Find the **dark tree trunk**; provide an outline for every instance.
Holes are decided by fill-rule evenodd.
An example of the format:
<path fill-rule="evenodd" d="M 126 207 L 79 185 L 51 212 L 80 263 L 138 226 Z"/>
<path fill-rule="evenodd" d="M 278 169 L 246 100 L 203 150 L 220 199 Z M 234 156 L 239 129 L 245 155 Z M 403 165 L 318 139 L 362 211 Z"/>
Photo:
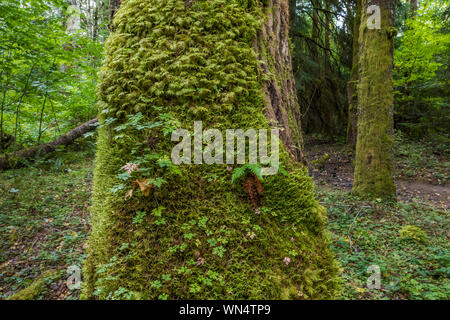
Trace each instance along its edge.
<path fill-rule="evenodd" d="M 355 13 L 353 31 L 353 54 L 352 67 L 351 71 L 350 80 L 347 87 L 348 103 L 348 113 L 347 136 L 347 144 L 353 151 L 356 147 L 357 133 L 358 109 L 357 86 L 358 80 L 358 73 L 359 44 L 359 32 L 361 20 L 361 12 L 362 8 L 361 3 L 362 0 L 356 0 Z"/>
<path fill-rule="evenodd" d="M 410 0 L 411 6 L 411 15 L 415 16 L 417 14 L 418 6 L 418 0 Z"/>
<path fill-rule="evenodd" d="M 110 0 L 110 28 L 112 28 L 112 23 L 115 15 L 119 9 L 121 4 L 121 0 Z"/>

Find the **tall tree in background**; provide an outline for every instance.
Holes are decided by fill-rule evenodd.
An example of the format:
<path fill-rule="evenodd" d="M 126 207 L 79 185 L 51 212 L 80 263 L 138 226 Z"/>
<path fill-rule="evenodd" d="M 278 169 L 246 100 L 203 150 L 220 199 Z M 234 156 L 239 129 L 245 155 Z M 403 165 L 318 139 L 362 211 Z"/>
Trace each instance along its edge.
<path fill-rule="evenodd" d="M 359 74 L 358 66 L 359 52 L 360 47 L 359 44 L 359 32 L 361 21 L 361 11 L 362 7 L 361 4 L 362 0 L 356 0 L 355 13 L 353 29 L 353 50 L 352 67 L 350 76 L 350 80 L 347 87 L 348 99 L 349 106 L 348 107 L 347 141 L 347 145 L 353 149 L 356 149 L 357 131 L 358 109 L 357 87 Z"/>
<path fill-rule="evenodd" d="M 298 97 L 302 113 L 302 127 L 306 134 L 320 134 L 329 137 L 341 136 L 346 129 L 346 87 L 348 80 L 347 75 L 351 62 L 351 49 L 349 43 L 351 39 L 351 32 L 342 21 L 351 15 L 351 11 L 344 9 L 348 1 L 332 0 L 300 0 L 292 2 L 292 6 L 296 8 L 291 11 L 292 26 L 290 31 L 293 44 L 293 63 Z"/>
<path fill-rule="evenodd" d="M 110 27 L 112 26 L 112 22 L 114 17 L 116 13 L 119 9 L 120 8 L 121 0 L 110 0 Z"/>
<path fill-rule="evenodd" d="M 414 16 L 416 15 L 418 8 L 418 0 L 410 0 L 411 6 L 411 15 Z"/>
<path fill-rule="evenodd" d="M 250 1 L 235 0 L 197 1 L 169 0 L 128 0 L 123 2 L 114 20 L 114 31 L 106 43 L 106 57 L 100 76 L 99 90 L 101 127 L 99 134 L 94 181 L 92 230 L 85 272 L 84 297 L 105 299 L 128 298 L 144 299 L 211 298 L 330 298 L 337 292 L 336 267 L 324 228 L 325 211 L 314 199 L 313 184 L 304 167 L 292 160 L 300 158 L 301 138 L 288 38 L 289 18 L 288 0 Z M 221 165 L 188 165 L 174 166 L 169 159 L 174 143 L 170 141 L 170 133 L 176 128 L 185 128 L 191 132 L 195 120 L 202 120 L 204 129 L 269 128 L 275 126 L 283 128 L 280 162 L 290 175 L 279 174 L 258 180 L 258 167 L 244 172 L 245 167 Z"/>
<path fill-rule="evenodd" d="M 356 156 L 353 191 L 357 194 L 368 197 L 374 197 L 391 198 L 395 196 L 396 189 L 393 177 L 394 166 L 393 161 L 393 80 L 392 74 L 393 64 L 393 41 L 396 31 L 393 27 L 394 23 L 395 1 L 387 0 L 363 0 L 359 40 L 360 44 L 358 96 L 359 110 Z M 377 27 L 377 7 L 381 11 Z"/>

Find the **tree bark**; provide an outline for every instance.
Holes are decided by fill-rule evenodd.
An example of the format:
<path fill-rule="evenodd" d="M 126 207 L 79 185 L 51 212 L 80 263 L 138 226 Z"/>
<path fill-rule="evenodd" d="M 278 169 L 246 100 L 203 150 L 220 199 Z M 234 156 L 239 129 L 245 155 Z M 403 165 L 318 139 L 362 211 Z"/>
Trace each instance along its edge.
<path fill-rule="evenodd" d="M 410 0 L 411 6 L 411 14 L 412 16 L 416 16 L 417 15 L 418 5 L 418 0 Z"/>
<path fill-rule="evenodd" d="M 289 2 L 282 0 L 270 0 L 268 6 L 274 10 L 273 14 L 269 15 L 266 23 L 255 39 L 254 49 L 258 54 L 260 60 L 265 62 L 259 65 L 264 74 L 270 74 L 275 75 L 270 80 L 263 82 L 263 87 L 267 103 L 266 114 L 267 118 L 275 122 L 282 128 L 281 135 L 281 140 L 288 151 L 296 161 L 307 163 L 302 151 L 303 147 L 303 142 L 301 128 L 301 116 L 295 86 L 295 82 L 292 69 L 292 59 L 289 46 L 289 21 L 290 17 Z"/>
<path fill-rule="evenodd" d="M 353 56 L 351 73 L 347 88 L 348 104 L 349 104 L 348 109 L 347 139 L 347 145 L 352 149 L 356 149 L 357 132 L 358 110 L 358 106 L 357 89 L 359 70 L 358 72 L 359 45 L 359 32 L 361 20 L 361 12 L 362 8 L 361 3 L 362 0 L 356 0 L 355 15 L 354 19 L 353 34 Z"/>
<path fill-rule="evenodd" d="M 243 1 L 239 0 L 196 1 L 125 1 L 115 21 L 115 29 L 105 46 L 105 59 L 99 81 L 100 123 L 112 118 L 117 120 L 110 125 L 102 125 L 99 131 L 92 203 L 92 230 L 84 273 L 83 298 L 96 299 L 118 298 L 139 299 L 195 299 L 320 298 L 332 297 L 338 288 L 337 269 L 325 232 L 325 211 L 314 198 L 313 185 L 304 166 L 294 161 L 301 158 L 301 135 L 288 40 L 289 16 L 288 0 Z M 195 121 L 202 121 L 203 128 L 224 131 L 228 129 L 269 129 L 275 127 L 283 128 L 280 161 L 290 174 L 267 176 L 259 182 L 250 173 L 231 183 L 233 170 L 243 167 L 233 164 L 184 164 L 177 166 L 180 174 L 174 173 L 153 158 L 169 159 L 175 143 L 158 127 L 142 130 L 124 124 L 137 115 L 146 123 L 163 122 L 163 128 L 182 128 L 192 133 Z M 120 179 L 125 169 L 131 171 L 132 178 Z M 149 182 L 162 177 L 165 182 L 159 186 Z"/>
<path fill-rule="evenodd" d="M 115 15 L 119 9 L 121 4 L 121 0 L 110 0 L 110 21 L 109 26 L 110 24 L 110 29 L 111 29 L 113 25 L 112 23 Z"/>
<path fill-rule="evenodd" d="M 359 62 L 360 68 L 358 90 L 359 113 L 358 122 L 358 132 L 353 192 L 364 197 L 377 198 L 394 198 L 396 190 L 393 177 L 394 164 L 393 163 L 393 79 L 392 75 L 393 63 L 393 40 L 397 31 L 393 28 L 395 6 L 394 1 L 386 0 L 362 0 L 363 9 L 360 30 L 360 53 Z M 369 29 L 367 23 L 371 15 L 366 12 L 369 5 L 379 6 L 381 13 L 381 29 Z"/>
<path fill-rule="evenodd" d="M 329 1 L 325 1 L 325 32 L 324 30 L 325 45 L 326 51 L 324 55 L 324 68 L 326 73 L 330 72 L 331 70 L 331 66 L 330 62 L 331 56 L 331 45 L 330 41 L 331 25 L 331 20 L 330 5 Z"/>
<path fill-rule="evenodd" d="M 71 143 L 75 140 L 79 138 L 84 134 L 93 130 L 96 128 L 97 118 L 95 118 L 85 123 L 63 135 L 52 141 L 48 143 L 33 147 L 21 150 L 12 154 L 0 158 L 0 169 L 5 170 L 15 168 L 20 166 L 22 164 L 18 161 L 21 159 L 29 159 L 33 158 L 37 155 L 43 155 L 55 151 L 57 147 L 63 145 L 67 145 Z"/>

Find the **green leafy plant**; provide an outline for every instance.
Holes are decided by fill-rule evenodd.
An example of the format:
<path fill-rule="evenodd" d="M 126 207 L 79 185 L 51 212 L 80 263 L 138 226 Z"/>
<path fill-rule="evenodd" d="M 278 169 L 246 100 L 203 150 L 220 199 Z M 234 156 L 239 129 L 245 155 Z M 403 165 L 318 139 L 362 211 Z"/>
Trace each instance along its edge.
<path fill-rule="evenodd" d="M 232 177 L 231 179 L 232 183 L 244 176 L 248 173 L 252 173 L 256 175 L 260 180 L 264 180 L 261 174 L 261 169 L 259 165 L 257 164 L 246 164 L 242 166 L 237 168 L 233 171 Z"/>

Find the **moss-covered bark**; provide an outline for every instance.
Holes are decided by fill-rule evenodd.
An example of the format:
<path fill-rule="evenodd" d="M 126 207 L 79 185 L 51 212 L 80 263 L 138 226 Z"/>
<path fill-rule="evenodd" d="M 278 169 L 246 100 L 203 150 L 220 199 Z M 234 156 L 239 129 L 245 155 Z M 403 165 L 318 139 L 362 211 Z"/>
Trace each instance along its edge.
<path fill-rule="evenodd" d="M 350 78 L 347 88 L 348 100 L 349 105 L 348 108 L 347 140 L 347 145 L 353 149 L 357 148 L 356 147 L 357 133 L 357 123 L 358 119 L 357 112 L 358 107 L 357 90 L 357 86 L 359 74 L 359 70 L 358 65 L 359 61 L 359 32 L 361 20 L 361 0 L 356 0 L 355 15 L 354 19 L 353 32 L 353 53 L 352 66 Z"/>
<path fill-rule="evenodd" d="M 313 184 L 304 167 L 291 160 L 297 155 L 288 141 L 301 142 L 300 129 L 292 116 L 295 99 L 287 39 L 288 13 L 287 1 L 225 0 L 210 1 L 196 0 L 188 5 L 182 0 L 126 0 L 115 17 L 115 30 L 106 43 L 106 56 L 100 75 L 99 93 L 101 122 L 94 180 L 92 230 L 85 267 L 83 297 L 88 298 L 108 299 L 251 298 L 257 299 L 298 298 L 331 298 L 338 288 L 335 262 L 324 227 L 325 211 L 314 199 Z M 142 115 L 145 121 L 164 123 L 163 128 L 176 127 L 192 131 L 193 121 L 202 120 L 204 129 L 254 128 L 259 129 L 282 126 L 290 133 L 282 137 L 287 149 L 282 149 L 281 160 L 290 176 L 278 174 L 264 179 L 258 207 L 251 201 L 240 183 L 231 183 L 232 170 L 226 165 L 180 165 L 177 170 L 168 170 L 161 160 L 167 159 L 174 145 L 159 127 L 151 128 L 123 127 L 126 120 L 138 114 Z M 136 162 L 137 157 L 143 170 L 132 173 L 150 178 L 162 177 L 166 182 L 158 188 L 154 186 L 147 197 L 137 190 L 131 198 L 126 190 L 132 188 L 131 181 L 122 182 L 118 174 L 126 163 Z"/>
<path fill-rule="evenodd" d="M 386 0 L 379 0 L 373 1 L 363 0 L 359 40 L 360 46 L 358 96 L 359 109 L 358 118 L 358 134 L 356 152 L 356 159 L 353 191 L 357 194 L 367 197 L 375 197 L 390 198 L 395 196 L 395 186 L 393 176 L 393 81 L 392 75 L 393 61 L 393 38 L 396 33 L 393 24 L 395 6 L 394 1 Z M 366 11 L 370 4 L 379 6 L 381 13 L 381 29 L 369 29 L 367 22 L 372 15 Z"/>

